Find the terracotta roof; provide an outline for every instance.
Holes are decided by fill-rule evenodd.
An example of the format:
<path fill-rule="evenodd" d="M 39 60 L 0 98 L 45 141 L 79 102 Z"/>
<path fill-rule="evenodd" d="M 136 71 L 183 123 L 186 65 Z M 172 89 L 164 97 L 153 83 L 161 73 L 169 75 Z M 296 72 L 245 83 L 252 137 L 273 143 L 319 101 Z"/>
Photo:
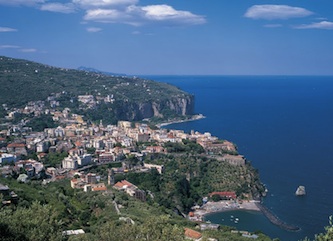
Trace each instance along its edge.
<path fill-rule="evenodd" d="M 106 191 L 107 189 L 107 187 L 106 186 L 103 186 L 99 187 L 94 187 L 93 186 L 92 191 Z"/>
<path fill-rule="evenodd" d="M 209 194 L 209 196 L 218 195 L 224 197 L 229 197 L 235 199 L 237 198 L 235 197 L 237 197 L 235 192 L 213 192 Z"/>
<path fill-rule="evenodd" d="M 185 228 L 185 236 L 192 239 L 199 239 L 203 236 L 202 235 L 201 233 L 194 230 L 193 229 Z"/>
<path fill-rule="evenodd" d="M 11 148 L 15 147 L 14 148 L 20 147 L 19 148 L 25 147 L 25 144 L 19 143 L 10 143 L 10 145 L 9 143 L 7 147 Z"/>
<path fill-rule="evenodd" d="M 133 184 L 125 180 L 123 180 L 122 183 L 123 185 L 127 185 L 128 187 L 133 186 Z"/>
<path fill-rule="evenodd" d="M 129 187 L 133 186 L 133 184 L 125 180 L 121 180 L 123 181 L 118 182 L 113 186 L 116 188 L 123 188 L 125 186 Z"/>
<path fill-rule="evenodd" d="M 123 186 L 122 182 L 118 182 L 113 186 L 116 188 L 122 188 Z"/>

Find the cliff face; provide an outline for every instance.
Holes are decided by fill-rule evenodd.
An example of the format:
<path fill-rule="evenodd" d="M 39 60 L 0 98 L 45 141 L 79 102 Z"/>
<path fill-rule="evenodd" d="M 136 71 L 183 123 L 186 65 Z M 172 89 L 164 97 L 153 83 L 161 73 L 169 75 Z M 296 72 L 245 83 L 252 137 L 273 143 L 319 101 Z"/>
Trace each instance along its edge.
<path fill-rule="evenodd" d="M 10 57 L 0 56 L 0 85 L 4 91 L 0 96 L 0 106 L 5 105 L 10 111 L 19 109 L 23 110 L 29 102 L 34 103 L 38 101 L 42 101 L 44 106 L 52 110 L 61 111 L 69 107 L 72 113 L 78 113 L 86 117 L 92 121 L 97 121 L 102 120 L 106 123 L 115 123 L 119 120 L 137 121 L 142 119 L 155 117 L 165 119 L 193 114 L 194 108 L 194 100 L 193 96 L 169 84 L 136 77 L 116 76 L 104 75 L 100 73 L 59 68 L 45 65 L 25 60 L 9 58 Z M 0 111 L 0 117 L 8 114 Z M 26 91 L 30 89 L 34 91 Z"/>
<path fill-rule="evenodd" d="M 117 118 L 123 120 L 137 121 L 142 119 L 155 117 L 162 118 L 167 118 L 171 116 L 183 116 L 190 115 L 194 114 L 194 96 L 190 95 L 184 95 L 186 96 L 173 97 L 172 98 L 159 101 L 154 100 L 142 103 L 134 103 L 136 102 L 128 103 L 129 102 L 118 105 L 118 107 L 115 111 Z"/>

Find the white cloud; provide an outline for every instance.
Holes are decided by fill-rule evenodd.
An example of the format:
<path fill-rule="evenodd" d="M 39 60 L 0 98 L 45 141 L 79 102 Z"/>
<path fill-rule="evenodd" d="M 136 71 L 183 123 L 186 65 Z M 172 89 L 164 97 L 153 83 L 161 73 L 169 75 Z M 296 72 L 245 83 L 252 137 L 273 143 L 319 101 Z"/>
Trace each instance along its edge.
<path fill-rule="evenodd" d="M 248 18 L 257 19 L 265 19 L 269 20 L 276 19 L 285 19 L 294 18 L 305 17 L 313 14 L 312 12 L 306 9 L 298 7 L 294 7 L 286 5 L 254 5 L 247 10 L 244 16 Z"/>
<path fill-rule="evenodd" d="M 20 46 L 12 45 L 0 45 L 0 48 L 3 49 L 16 49 L 20 48 Z"/>
<path fill-rule="evenodd" d="M 38 4 L 43 3 L 46 1 L 44 0 L 0 0 L 0 5 L 24 5 L 29 6 Z"/>
<path fill-rule="evenodd" d="M 139 1 L 137 0 L 72 0 L 72 2 L 79 5 L 84 8 L 99 7 L 113 6 L 122 5 L 126 5 L 124 6 L 136 4 Z"/>
<path fill-rule="evenodd" d="M 89 20 L 101 22 L 116 22 L 120 21 L 121 22 L 125 20 L 127 18 L 129 18 L 129 16 L 118 10 L 114 9 L 94 9 L 90 10 L 87 10 L 86 14 L 84 17 L 85 20 Z"/>
<path fill-rule="evenodd" d="M 202 24 L 206 22 L 206 20 L 203 16 L 197 15 L 187 11 L 182 11 L 176 10 L 172 7 L 168 5 L 160 5 L 138 6 L 131 5 L 127 7 L 123 10 L 117 9 L 97 9 L 87 10 L 86 14 L 84 17 L 85 20 L 114 23 L 123 23 L 138 26 L 147 23 L 151 23 L 155 22 L 167 24 L 178 25 L 191 25 Z"/>
<path fill-rule="evenodd" d="M 139 31 L 133 31 L 132 34 L 135 35 L 140 35 L 142 33 Z"/>
<path fill-rule="evenodd" d="M 21 52 L 28 53 L 37 52 L 37 49 L 31 48 L 27 48 L 25 49 L 26 48 L 18 50 Z"/>
<path fill-rule="evenodd" d="M 75 12 L 75 7 L 74 5 L 69 3 L 70 4 L 54 3 L 46 3 L 48 4 L 43 4 L 40 8 L 40 10 L 53 12 L 66 13 L 70 13 Z"/>
<path fill-rule="evenodd" d="M 172 7 L 168 5 L 151 5 L 143 7 L 140 8 L 145 12 L 144 17 L 149 20 L 158 21 L 173 21 L 178 23 L 189 24 L 202 24 L 206 22 L 205 18 L 201 16 L 193 14 L 190 12 L 186 11 L 182 11 L 176 10 Z"/>
<path fill-rule="evenodd" d="M 93 33 L 102 31 L 102 28 L 92 27 L 91 27 L 87 28 L 88 33 L 89 32 L 92 32 Z"/>
<path fill-rule="evenodd" d="M 14 32 L 18 30 L 16 29 L 6 27 L 0 27 L 0 32 Z"/>
<path fill-rule="evenodd" d="M 333 22 L 326 21 L 322 21 L 320 22 L 308 24 L 305 24 L 297 26 L 296 26 L 293 28 L 300 29 L 322 29 L 333 30 Z"/>

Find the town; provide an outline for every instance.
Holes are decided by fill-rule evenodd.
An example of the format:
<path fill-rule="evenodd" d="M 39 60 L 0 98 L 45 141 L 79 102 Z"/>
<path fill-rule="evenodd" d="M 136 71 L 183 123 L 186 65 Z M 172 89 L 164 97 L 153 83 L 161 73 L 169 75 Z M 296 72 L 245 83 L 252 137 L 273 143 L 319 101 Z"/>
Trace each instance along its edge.
<path fill-rule="evenodd" d="M 146 156 L 174 154 L 185 152 L 191 154 L 191 150 L 184 150 L 184 144 L 192 144 L 196 150 L 195 154 L 229 164 L 236 167 L 246 166 L 246 160 L 243 156 L 238 154 L 236 146 L 227 140 L 221 140 L 207 132 L 201 133 L 194 131 L 187 133 L 181 130 L 173 130 L 158 127 L 147 122 L 118 121 L 117 125 L 103 125 L 102 121 L 96 124 L 84 120 L 83 116 L 72 113 L 70 109 L 66 107 L 63 111 L 46 109 L 42 101 L 29 103 L 23 110 L 16 109 L 15 113 L 9 112 L 7 119 L 9 120 L 17 113 L 23 112 L 35 115 L 41 115 L 43 111 L 50 115 L 60 125 L 54 128 L 46 128 L 42 131 L 36 132 L 24 125 L 24 119 L 17 125 L 10 125 L 0 132 L 0 172 L 2 177 L 15 177 L 19 183 L 27 183 L 31 180 L 42 180 L 43 185 L 63 179 L 68 181 L 72 189 L 80 189 L 86 192 L 110 192 L 109 186 L 115 190 L 119 190 L 136 199 L 145 202 L 148 196 L 154 199 L 154 193 L 140 189 L 135 185 L 127 180 L 115 180 L 116 174 L 137 173 L 143 173 L 155 169 L 159 175 L 163 175 L 164 165 L 160 165 L 153 162 Z M 234 205 L 238 205 L 235 189 L 228 192 L 214 192 L 207 194 L 210 199 L 225 200 L 222 205 L 231 205 L 227 207 L 219 207 L 219 210 L 227 210 Z M 7 197 L 2 201 L 2 205 L 15 204 L 20 197 L 7 186 L 1 184 L 1 193 Z M 204 213 L 213 211 L 208 202 L 207 206 L 194 207 L 196 211 L 188 214 L 189 220 L 202 222 Z M 200 240 L 201 234 L 193 229 L 186 229 L 185 235 Z M 98 166 L 106 167 L 108 172 L 103 174 L 93 171 Z M 81 234 L 83 229 L 64 231 L 66 235 Z M 120 206 L 113 200 L 114 208 L 120 216 Z M 85 102 L 93 97 L 84 97 L 80 96 L 79 100 Z M 57 161 L 51 162 L 49 156 L 57 156 Z M 217 225 L 208 225 L 208 228 L 217 229 Z M 204 205 L 208 201 L 207 197 L 203 197 Z M 207 229 L 206 225 L 202 230 Z"/>
<path fill-rule="evenodd" d="M 104 126 L 102 122 L 98 124 L 89 124 L 83 120 L 83 116 L 71 113 L 70 109 L 66 108 L 62 111 L 51 111 L 44 107 L 43 101 L 31 102 L 24 108 L 8 114 L 7 119 L 10 119 L 15 113 L 20 112 L 27 114 L 41 115 L 43 111 L 51 115 L 54 121 L 58 121 L 61 125 L 55 128 L 45 128 L 43 132 L 35 132 L 30 128 L 24 127 L 24 125 L 12 125 L 0 132 L 0 163 L 2 166 L 1 171 L 3 175 L 24 168 L 29 179 L 38 176 L 44 169 L 43 162 L 46 156 L 50 153 L 68 153 L 68 156 L 63 159 L 60 166 L 46 167 L 45 172 L 54 179 L 64 176 L 72 175 L 83 168 L 90 165 L 102 165 L 107 163 L 118 162 L 122 163 L 122 167 L 118 171 L 127 171 L 133 167 L 125 164 L 126 157 L 133 156 L 141 160 L 143 156 L 149 153 L 166 153 L 164 146 L 165 143 L 181 143 L 184 139 L 196 142 L 204 148 L 206 154 L 213 156 L 219 160 L 228 162 L 234 165 L 245 165 L 245 158 L 237 153 L 235 145 L 228 141 L 222 141 L 208 133 L 202 133 L 191 131 L 191 133 L 186 133 L 181 130 L 170 130 L 155 127 L 145 123 L 137 123 L 126 121 L 119 121 L 117 125 L 110 125 Z M 25 160 L 29 153 L 35 153 L 38 160 Z M 79 100 L 87 104 L 86 99 L 90 100 L 93 96 L 79 96 Z M 148 163 L 143 163 L 142 168 L 152 168 Z M 164 168 L 158 166 L 159 172 Z M 49 98 L 53 105 L 53 98 Z"/>

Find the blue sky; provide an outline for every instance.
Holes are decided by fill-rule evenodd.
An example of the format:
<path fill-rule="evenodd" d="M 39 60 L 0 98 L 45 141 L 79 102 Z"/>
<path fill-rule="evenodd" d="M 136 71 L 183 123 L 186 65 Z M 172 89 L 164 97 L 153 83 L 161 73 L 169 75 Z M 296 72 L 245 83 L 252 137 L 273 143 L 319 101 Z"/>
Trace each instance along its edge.
<path fill-rule="evenodd" d="M 136 74 L 246 75 L 333 75 L 333 0 L 325 0 L 282 1 L 276 0 L 209 0 L 171 0 L 167 1 L 153 0 L 0 0 L 0 55 L 27 59 L 59 67 L 74 68 L 81 66 L 91 67 L 101 70 L 119 73 Z"/>

